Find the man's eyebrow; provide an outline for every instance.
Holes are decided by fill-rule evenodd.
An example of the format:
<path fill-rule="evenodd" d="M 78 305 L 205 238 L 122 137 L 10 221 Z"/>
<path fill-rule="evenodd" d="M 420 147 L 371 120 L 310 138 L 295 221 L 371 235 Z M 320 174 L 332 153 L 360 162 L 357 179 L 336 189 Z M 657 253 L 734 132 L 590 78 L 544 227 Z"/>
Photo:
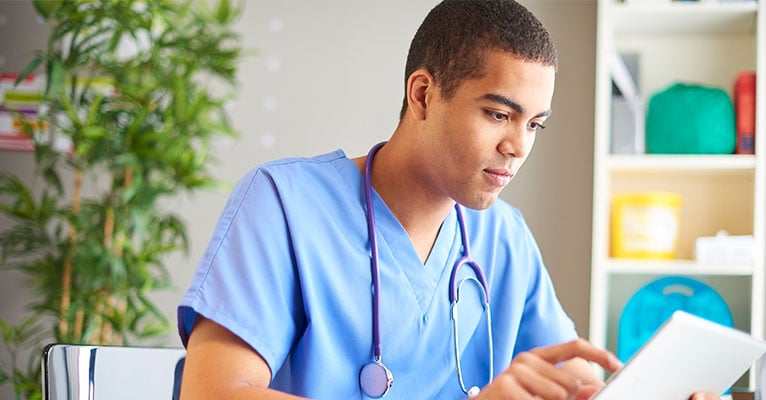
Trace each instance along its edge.
<path fill-rule="evenodd" d="M 524 114 L 524 109 L 521 105 L 510 99 L 506 97 L 501 95 L 488 93 L 481 97 L 484 99 L 507 106 L 515 111 L 520 114 Z M 551 115 L 552 111 L 549 109 L 535 116 L 537 117 L 547 117 Z"/>

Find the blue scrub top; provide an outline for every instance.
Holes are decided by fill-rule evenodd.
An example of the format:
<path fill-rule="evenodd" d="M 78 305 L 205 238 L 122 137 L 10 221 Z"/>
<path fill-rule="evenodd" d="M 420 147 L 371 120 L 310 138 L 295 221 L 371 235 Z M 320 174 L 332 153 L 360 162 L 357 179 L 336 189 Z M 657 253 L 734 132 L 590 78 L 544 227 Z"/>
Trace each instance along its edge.
<path fill-rule="evenodd" d="M 222 325 L 249 344 L 267 361 L 273 373 L 271 387 L 302 396 L 320 399 L 361 399 L 358 380 L 360 368 L 372 359 L 372 332 L 370 254 L 364 203 L 363 176 L 352 161 L 341 150 L 311 158 L 290 158 L 267 163 L 249 172 L 239 182 L 230 197 L 190 286 L 178 309 L 178 328 L 185 346 L 197 313 Z M 378 195 L 374 194 L 380 277 L 380 318 L 382 359 L 395 378 L 388 399 L 434 398 L 443 399 L 464 398 L 456 374 L 448 292 L 452 264 L 463 254 L 455 210 L 445 220 L 427 262 L 423 265 L 403 227 Z M 500 200 L 484 211 L 464 210 L 472 255 L 483 268 L 489 284 L 493 322 L 495 375 L 503 371 L 518 352 L 577 338 L 573 324 L 560 305 L 534 239 L 519 211 Z M 465 284 L 459 305 L 462 372 L 467 386 L 487 384 L 489 359 L 486 328 L 478 286 Z M 463 267 L 460 274 L 472 276 L 471 269 Z"/>

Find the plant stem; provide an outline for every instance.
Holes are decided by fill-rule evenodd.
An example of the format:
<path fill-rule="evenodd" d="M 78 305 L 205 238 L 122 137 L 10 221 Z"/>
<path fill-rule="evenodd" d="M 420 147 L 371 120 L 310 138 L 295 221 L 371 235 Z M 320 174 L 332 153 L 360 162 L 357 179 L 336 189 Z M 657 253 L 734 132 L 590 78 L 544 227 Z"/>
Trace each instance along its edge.
<path fill-rule="evenodd" d="M 127 311 L 127 302 L 124 298 L 117 302 L 117 308 L 119 315 L 124 315 Z M 124 345 L 124 331 L 116 331 L 115 336 L 114 345 Z"/>
<path fill-rule="evenodd" d="M 123 299 L 119 300 L 114 297 L 113 293 L 109 299 L 114 311 L 118 315 L 124 315 L 127 309 L 127 302 Z M 118 233 L 119 237 L 117 242 L 118 244 L 114 250 L 116 256 L 121 258 L 123 254 L 124 244 L 126 237 L 126 233 L 124 229 Z M 126 168 L 124 172 L 123 190 L 127 190 L 131 187 L 133 179 L 133 170 L 130 168 Z M 124 341 L 124 335 L 120 329 L 116 329 L 115 332 L 109 332 L 111 335 L 110 340 L 112 340 L 114 345 L 122 345 Z"/>
<path fill-rule="evenodd" d="M 105 250 L 110 251 L 112 250 L 113 236 L 115 222 L 114 217 L 114 212 L 113 207 L 107 206 L 104 217 L 104 233 L 103 242 Z M 109 204 L 114 204 L 114 199 L 115 195 L 113 190 L 109 196 Z"/>
<path fill-rule="evenodd" d="M 84 313 L 82 309 L 80 309 L 75 313 L 74 328 L 73 334 L 76 341 L 80 341 L 82 337 L 83 333 L 84 317 Z"/>
<path fill-rule="evenodd" d="M 71 300 L 72 276 L 72 266 L 73 252 L 69 253 L 64 261 L 62 277 L 62 288 L 59 323 L 59 330 L 62 338 L 67 336 L 69 330 L 67 314 Z M 75 219 L 78 215 L 80 210 L 83 173 L 81 169 L 76 169 L 74 175 L 74 185 L 72 197 L 72 218 Z M 75 243 L 77 233 L 74 226 L 74 220 L 69 226 L 69 230 L 68 235 L 70 247 Z"/>
<path fill-rule="evenodd" d="M 105 312 L 105 308 L 102 302 L 97 302 L 95 309 L 95 314 L 98 319 L 100 326 L 97 333 L 94 330 L 94 335 L 97 334 L 97 344 L 108 344 L 108 325 L 107 318 L 104 317 Z M 106 291 L 102 290 L 99 295 L 100 298 Z M 89 339 L 89 344 L 93 340 Z M 104 300 L 108 300 L 108 298 Z"/>

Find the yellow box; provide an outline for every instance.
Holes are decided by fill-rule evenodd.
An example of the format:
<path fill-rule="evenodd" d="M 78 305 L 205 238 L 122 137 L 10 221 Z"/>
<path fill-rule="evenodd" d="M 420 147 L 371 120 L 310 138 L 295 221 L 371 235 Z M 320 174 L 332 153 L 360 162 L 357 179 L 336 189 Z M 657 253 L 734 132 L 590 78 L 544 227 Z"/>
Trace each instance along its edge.
<path fill-rule="evenodd" d="M 682 202 L 682 197 L 678 194 L 670 192 L 638 192 L 636 193 L 624 193 L 614 194 L 612 198 L 611 229 L 611 256 L 619 258 L 645 258 L 662 259 L 675 258 L 676 254 L 680 219 L 680 209 Z"/>

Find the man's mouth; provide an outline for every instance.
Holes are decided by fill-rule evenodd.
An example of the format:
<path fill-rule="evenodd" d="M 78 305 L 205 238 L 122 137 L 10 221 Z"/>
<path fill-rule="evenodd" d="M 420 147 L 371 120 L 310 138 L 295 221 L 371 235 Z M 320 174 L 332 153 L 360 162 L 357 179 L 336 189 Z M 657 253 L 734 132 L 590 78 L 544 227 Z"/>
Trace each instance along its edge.
<path fill-rule="evenodd" d="M 513 178 L 514 174 L 507 170 L 503 169 L 485 169 L 484 171 L 486 175 L 495 186 L 502 187 L 506 186 Z"/>

